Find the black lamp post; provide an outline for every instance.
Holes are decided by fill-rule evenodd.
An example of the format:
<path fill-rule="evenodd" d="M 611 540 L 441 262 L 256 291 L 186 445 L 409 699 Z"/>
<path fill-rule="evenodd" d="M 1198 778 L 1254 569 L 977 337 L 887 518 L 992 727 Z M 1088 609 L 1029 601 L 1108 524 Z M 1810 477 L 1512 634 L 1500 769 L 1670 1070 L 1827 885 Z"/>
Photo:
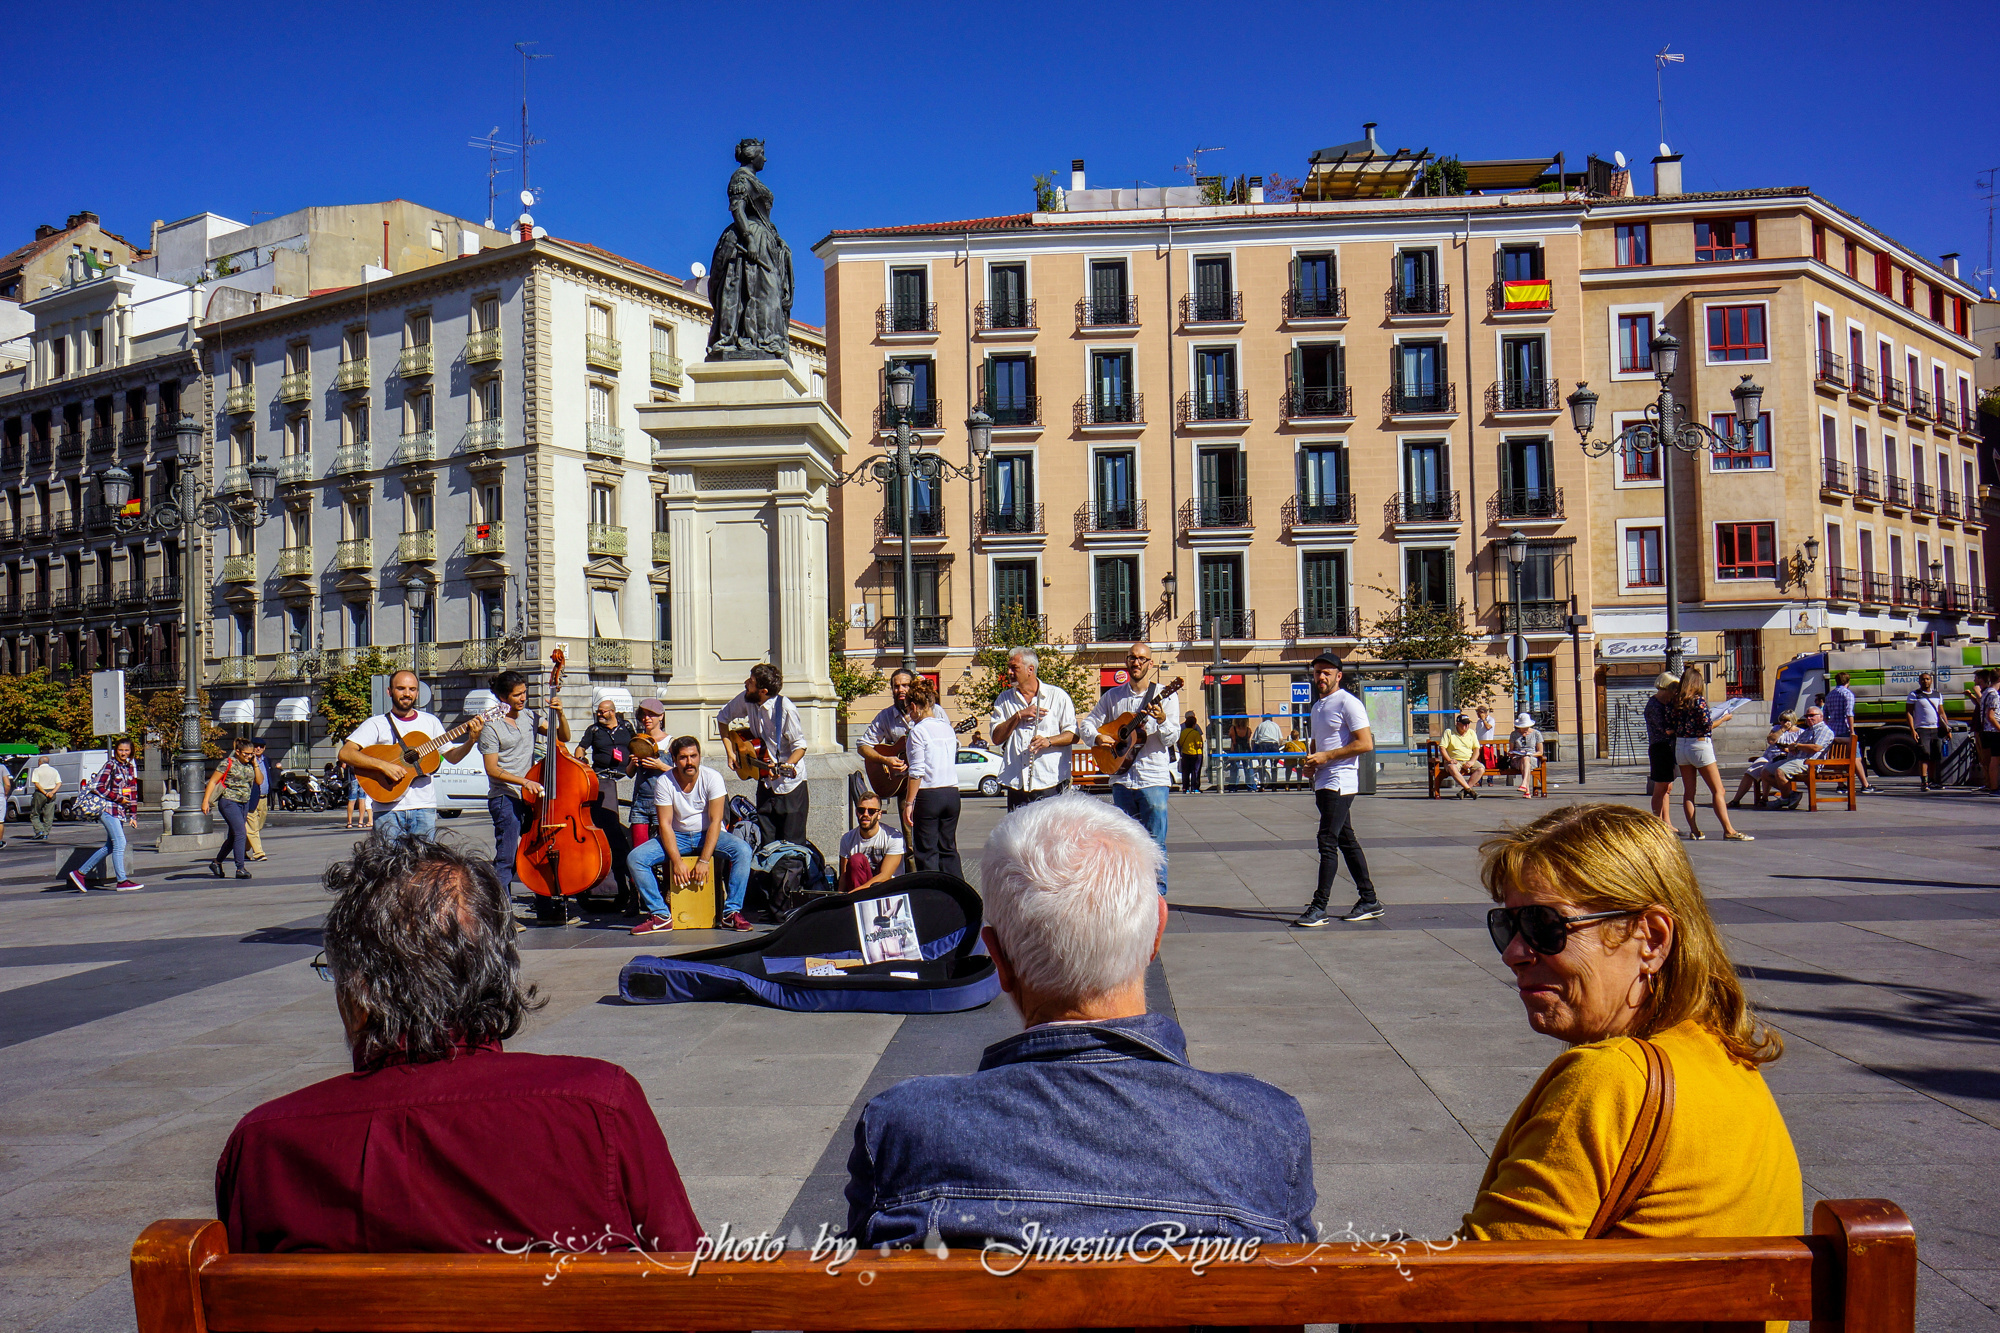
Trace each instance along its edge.
<path fill-rule="evenodd" d="M 1521 570 L 1526 558 L 1528 542 L 1523 533 L 1516 529 L 1511 532 L 1504 546 L 1509 567 L 1510 585 L 1511 632 L 1509 638 L 1509 656 L 1513 666 L 1515 715 L 1525 711 L 1525 683 L 1522 670 L 1527 656 L 1520 593 Z"/>
<path fill-rule="evenodd" d="M 1643 421 L 1632 423 L 1610 440 L 1590 440 L 1599 397 L 1581 380 L 1567 400 L 1582 449 L 1591 458 L 1614 452 L 1654 452 L 1661 470 L 1663 517 L 1662 551 L 1666 610 L 1665 670 L 1677 676 L 1682 673 L 1683 659 L 1679 629 L 1674 492 L 1671 461 L 1675 450 L 1690 454 L 1706 451 L 1749 451 L 1759 426 L 1762 390 L 1747 373 L 1730 392 L 1736 408 L 1736 433 L 1726 437 L 1702 424 L 1685 419 L 1668 386 L 1677 369 L 1680 344 L 1663 326 L 1650 342 L 1654 376 L 1660 388 L 1655 402 L 1647 407 Z"/>
<path fill-rule="evenodd" d="M 134 480 L 131 472 L 115 464 L 103 473 L 101 481 L 105 502 L 117 531 L 168 534 L 179 528 L 182 535 L 183 701 L 177 769 L 181 799 L 173 819 L 172 834 L 195 837 L 208 831 L 208 817 L 201 812 L 198 795 L 206 779 L 201 730 L 199 631 L 203 582 L 197 575 L 197 546 L 201 533 L 241 525 L 255 528 L 266 522 L 275 493 L 277 467 L 263 457 L 247 468 L 250 491 L 222 497 L 207 490 L 199 473 L 203 454 L 201 426 L 191 414 L 183 414 L 174 426 L 179 474 L 173 495 L 155 509 L 128 516 L 122 512 L 133 496 Z"/>

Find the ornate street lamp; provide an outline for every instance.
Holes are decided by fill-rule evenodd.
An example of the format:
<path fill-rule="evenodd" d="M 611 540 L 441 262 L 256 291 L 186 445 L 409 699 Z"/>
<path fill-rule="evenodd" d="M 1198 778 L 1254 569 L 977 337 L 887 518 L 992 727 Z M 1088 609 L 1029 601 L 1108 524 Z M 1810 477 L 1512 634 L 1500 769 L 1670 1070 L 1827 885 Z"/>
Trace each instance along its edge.
<path fill-rule="evenodd" d="M 1512 631 L 1509 640 L 1509 656 L 1513 666 L 1515 715 L 1525 711 L 1525 693 L 1522 667 L 1526 659 L 1526 644 L 1523 630 L 1524 622 L 1520 592 L 1521 571 L 1527 555 L 1528 541 L 1520 530 L 1514 529 L 1503 545 L 1509 566 Z"/>

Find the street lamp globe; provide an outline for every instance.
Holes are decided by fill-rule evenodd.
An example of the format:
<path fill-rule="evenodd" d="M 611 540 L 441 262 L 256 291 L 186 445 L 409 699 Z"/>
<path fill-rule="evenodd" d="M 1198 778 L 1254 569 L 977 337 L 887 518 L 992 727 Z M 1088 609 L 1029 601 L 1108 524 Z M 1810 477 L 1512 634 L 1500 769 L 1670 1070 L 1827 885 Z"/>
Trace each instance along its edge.
<path fill-rule="evenodd" d="M 428 595 L 428 584 L 422 577 L 413 574 L 405 580 L 406 602 L 412 612 L 421 614 L 427 605 Z"/>
<path fill-rule="evenodd" d="M 907 411 L 912 404 L 915 378 L 913 371 L 906 364 L 896 363 L 890 366 L 885 375 L 891 409 L 897 412 Z"/>
<path fill-rule="evenodd" d="M 183 465 L 191 466 L 199 462 L 202 452 L 201 427 L 192 414 L 183 413 L 174 426 L 177 455 Z"/>
<path fill-rule="evenodd" d="M 1523 533 L 1517 529 L 1511 532 L 1505 544 L 1506 555 L 1510 565 L 1518 569 L 1524 562 L 1527 554 L 1528 542 Z"/>
<path fill-rule="evenodd" d="M 289 642 L 291 651 L 296 654 L 303 653 L 304 635 L 295 629 L 289 636 Z"/>
<path fill-rule="evenodd" d="M 1652 358 L 1655 377 L 1663 383 L 1673 377 L 1677 370 L 1680 342 L 1663 326 L 1651 340 L 1649 348 Z"/>
<path fill-rule="evenodd" d="M 101 475 L 101 485 L 106 507 L 114 515 L 122 511 L 131 498 L 133 486 L 133 475 L 127 470 L 115 464 Z"/>
<path fill-rule="evenodd" d="M 990 454 L 993 423 L 991 417 L 982 409 L 976 408 L 966 423 L 972 452 L 975 458 L 983 462 Z"/>
<path fill-rule="evenodd" d="M 266 511 L 274 498 L 278 468 L 267 457 L 261 456 L 247 468 L 251 487 L 251 494 L 260 511 Z"/>
<path fill-rule="evenodd" d="M 1762 388 L 1755 383 L 1749 374 L 1743 374 L 1738 385 L 1730 391 L 1735 404 L 1739 433 L 1746 436 L 1753 436 L 1760 419 Z"/>
<path fill-rule="evenodd" d="M 1598 397 L 1585 382 L 1578 381 L 1576 390 L 1566 400 L 1571 412 L 1574 426 L 1579 435 L 1587 438 L 1594 425 Z"/>

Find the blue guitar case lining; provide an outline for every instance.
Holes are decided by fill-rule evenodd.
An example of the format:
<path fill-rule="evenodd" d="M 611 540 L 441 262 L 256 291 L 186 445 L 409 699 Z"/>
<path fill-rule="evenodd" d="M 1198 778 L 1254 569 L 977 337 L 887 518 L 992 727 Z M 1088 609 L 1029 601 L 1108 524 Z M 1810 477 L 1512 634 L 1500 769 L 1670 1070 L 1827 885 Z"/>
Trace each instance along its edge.
<path fill-rule="evenodd" d="M 981 947 L 982 904 L 977 893 L 962 879 L 942 873 L 924 872 L 901 876 L 869 891 L 813 901 L 771 932 L 749 940 L 673 956 L 635 956 L 620 970 L 619 994 L 629 1004 L 660 1004 L 705 1001 L 759 1001 L 783 1009 L 812 1012 L 942 1013 L 978 1008 L 1001 994 L 995 966 Z M 863 955 L 855 906 L 907 895 L 923 957 L 862 965 L 824 976 L 807 975 L 807 960 L 859 960 Z"/>

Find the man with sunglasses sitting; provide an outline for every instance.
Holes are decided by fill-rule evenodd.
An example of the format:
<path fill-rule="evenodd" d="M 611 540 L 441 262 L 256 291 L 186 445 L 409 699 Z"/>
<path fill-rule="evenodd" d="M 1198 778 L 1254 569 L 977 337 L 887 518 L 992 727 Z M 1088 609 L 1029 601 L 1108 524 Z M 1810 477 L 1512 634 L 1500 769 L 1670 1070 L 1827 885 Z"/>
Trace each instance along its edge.
<path fill-rule="evenodd" d="M 1459 799 L 1477 799 L 1474 783 L 1483 778 L 1486 770 L 1480 755 L 1480 745 L 1473 729 L 1473 720 L 1469 715 L 1459 714 L 1452 727 L 1440 740 L 1444 771 L 1460 789 Z"/>

